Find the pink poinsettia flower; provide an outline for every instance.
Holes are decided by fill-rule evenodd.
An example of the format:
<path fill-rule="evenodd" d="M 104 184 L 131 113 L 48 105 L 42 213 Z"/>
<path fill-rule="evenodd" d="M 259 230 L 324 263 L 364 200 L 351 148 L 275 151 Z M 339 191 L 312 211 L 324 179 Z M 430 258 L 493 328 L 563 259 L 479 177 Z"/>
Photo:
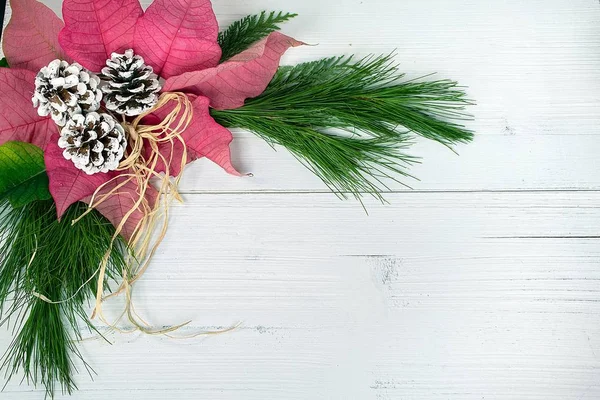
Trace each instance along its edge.
<path fill-rule="evenodd" d="M 0 68 L 0 144 L 13 140 L 29 142 L 43 148 L 51 193 L 56 203 L 59 218 L 76 201 L 85 201 L 102 185 L 109 181 L 116 186 L 120 180 L 112 180 L 119 172 L 86 174 L 64 158 L 58 144 L 59 130 L 50 117 L 40 117 L 31 102 L 36 72 L 56 58 L 76 62 L 98 74 L 114 52 L 121 53 L 132 48 L 163 80 L 163 92 L 186 92 L 193 106 L 193 121 L 182 134 L 190 162 L 205 156 L 232 174 L 240 175 L 232 165 L 229 146 L 233 136 L 229 131 L 215 122 L 208 108 L 230 109 L 242 106 L 245 100 L 260 95 L 266 88 L 278 68 L 280 59 L 285 50 L 303 44 L 281 33 L 274 33 L 228 61 L 219 65 L 221 50 L 217 42 L 219 28 L 210 0 L 156 0 L 144 12 L 138 0 L 63 0 L 64 23 L 47 7 L 36 0 L 12 0 L 12 17 L 3 37 L 3 48 L 11 68 Z M 132 208 L 135 185 L 132 181 L 129 185 L 100 206 L 99 210 L 115 225 L 120 223 L 124 212 Z M 184 152 L 180 144 L 174 147 L 162 146 L 165 159 L 175 159 Z M 129 219 L 123 233 L 127 238 L 142 216 L 141 212 Z M 158 120 L 169 111 L 162 109 L 147 117 L 148 121 Z M 174 175 L 181 173 L 175 161 L 169 170 Z M 158 165 L 158 173 L 165 170 L 165 165 Z M 148 196 L 157 196 L 152 190 Z"/>

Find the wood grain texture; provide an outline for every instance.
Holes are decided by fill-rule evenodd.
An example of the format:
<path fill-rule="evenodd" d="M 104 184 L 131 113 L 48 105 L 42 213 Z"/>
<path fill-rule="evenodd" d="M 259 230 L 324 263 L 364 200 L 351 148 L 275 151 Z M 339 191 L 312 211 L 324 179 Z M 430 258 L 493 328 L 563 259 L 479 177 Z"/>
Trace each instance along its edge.
<path fill-rule="evenodd" d="M 424 158 L 412 171 L 420 180 L 406 181 L 415 191 L 394 185 L 386 206 L 366 198 L 367 215 L 355 201 L 340 202 L 283 150 L 276 152 L 248 133 L 236 131 L 233 151 L 234 163 L 255 178 L 232 178 L 204 160 L 188 167 L 182 186 L 186 202 L 175 206 L 169 234 L 152 266 L 135 290 L 136 309 L 157 327 L 192 320 L 182 335 L 242 324 L 232 333 L 186 340 L 108 333 L 109 344 L 93 337 L 82 343 L 83 352 L 98 374 L 93 381 L 82 372 L 74 399 L 315 399 L 600 399 L 600 173 L 600 4 L 593 0 L 403 0 L 349 0 L 292 2 L 283 0 L 214 0 L 215 12 L 224 25 L 242 16 L 265 9 L 296 11 L 300 16 L 285 26 L 285 33 L 320 46 L 291 50 L 284 60 L 289 64 L 337 54 L 395 51 L 409 78 L 437 71 L 439 77 L 459 80 L 479 104 L 471 110 L 477 118 L 468 125 L 479 133 L 473 144 L 457 147 L 460 157 L 438 145 L 419 140 L 411 152 Z M 18 379 L 7 384 L 2 399 L 43 399 L 43 391 L 19 384 Z M 117 315 L 120 299 L 107 305 L 109 315 Z M 10 333 L 0 333 L 0 348 L 9 345 Z M 60 9 L 60 0 L 44 0 L 56 10 Z"/>

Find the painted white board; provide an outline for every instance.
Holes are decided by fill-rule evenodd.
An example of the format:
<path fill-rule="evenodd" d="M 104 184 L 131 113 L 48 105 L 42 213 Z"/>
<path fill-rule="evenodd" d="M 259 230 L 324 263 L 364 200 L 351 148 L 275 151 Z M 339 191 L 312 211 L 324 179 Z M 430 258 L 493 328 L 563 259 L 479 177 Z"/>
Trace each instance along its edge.
<path fill-rule="evenodd" d="M 235 332 L 198 339 L 178 340 L 140 335 L 109 334 L 110 345 L 93 337 L 81 345 L 85 356 L 99 374 L 92 380 L 83 373 L 77 378 L 80 389 L 72 398 L 176 399 L 600 399 L 600 206 L 600 4 L 592 0 L 403 0 L 349 0 L 292 2 L 283 0 L 214 0 L 215 11 L 224 25 L 242 16 L 265 9 L 297 11 L 301 16 L 287 25 L 284 32 L 319 46 L 289 51 L 284 60 L 290 64 L 336 54 L 397 51 L 397 58 L 410 78 L 437 71 L 439 77 L 459 80 L 478 103 L 472 110 L 477 119 L 468 125 L 479 133 L 473 144 L 458 147 L 459 157 L 441 146 L 419 140 L 412 150 L 424 160 L 412 170 L 421 181 L 406 181 L 415 191 L 395 186 L 386 206 L 367 199 L 368 217 L 357 202 L 340 202 L 283 150 L 276 152 L 247 132 L 235 132 L 234 163 L 255 178 L 232 178 L 203 160 L 189 167 L 182 186 L 187 203 L 176 205 L 168 238 L 135 293 L 138 310 L 157 327 L 192 320 L 182 335 L 241 324 Z M 8 399 L 43 399 L 43 392 L 16 381 L 9 382 L 1 397 Z M 10 333 L 0 332 L 0 348 L 9 345 Z M 107 306 L 109 314 L 117 314 L 119 300 Z M 44 0 L 59 12 L 60 0 Z"/>

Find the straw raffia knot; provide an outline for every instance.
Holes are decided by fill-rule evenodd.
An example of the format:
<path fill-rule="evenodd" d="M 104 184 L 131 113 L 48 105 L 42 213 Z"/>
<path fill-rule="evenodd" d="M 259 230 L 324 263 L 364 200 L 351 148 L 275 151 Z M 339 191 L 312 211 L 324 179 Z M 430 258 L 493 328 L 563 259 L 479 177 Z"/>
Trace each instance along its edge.
<path fill-rule="evenodd" d="M 98 283 L 96 297 L 96 304 L 92 317 L 99 315 L 101 320 L 116 330 L 116 322 L 112 324 L 108 323 L 102 313 L 102 301 L 126 291 L 126 312 L 131 323 L 138 329 L 147 333 L 167 333 L 179 327 L 173 327 L 159 331 L 151 331 L 147 323 L 135 313 L 131 300 L 131 287 L 144 273 L 154 253 L 166 234 L 168 223 L 168 212 L 171 197 L 181 200 L 178 191 L 178 185 L 181 178 L 181 173 L 171 181 L 170 174 L 172 159 L 167 159 L 160 150 L 161 145 L 170 143 L 172 155 L 175 141 L 182 143 L 183 153 L 180 160 L 174 160 L 181 163 L 180 172 L 187 163 L 187 153 L 182 134 L 191 124 L 193 117 L 192 104 L 184 93 L 163 93 L 154 107 L 140 115 L 130 122 L 124 119 L 122 124 L 128 134 L 128 145 L 125 157 L 118 166 L 119 175 L 98 188 L 92 196 L 87 213 L 117 193 L 131 181 L 136 181 L 138 190 L 131 194 L 134 198 L 134 205 L 125 213 L 121 222 L 117 227 L 110 246 L 98 270 Z M 123 271 L 123 280 L 119 288 L 107 297 L 103 296 L 106 267 L 115 242 L 129 219 L 136 211 L 142 211 L 142 217 L 137 223 L 132 235 L 127 242 L 128 246 L 134 253 L 127 258 L 128 271 Z M 161 122 L 155 125 L 143 125 L 141 120 L 172 103 L 173 105 Z M 149 201 L 148 190 L 158 190 L 158 197 L 153 201 Z M 103 189 L 118 180 L 118 184 L 107 193 L 103 193 Z M 153 235 L 156 227 L 161 219 L 161 228 L 157 239 Z M 156 171 L 159 161 L 164 165 L 164 174 L 160 174 Z M 156 184 L 151 183 L 152 178 L 156 178 Z"/>

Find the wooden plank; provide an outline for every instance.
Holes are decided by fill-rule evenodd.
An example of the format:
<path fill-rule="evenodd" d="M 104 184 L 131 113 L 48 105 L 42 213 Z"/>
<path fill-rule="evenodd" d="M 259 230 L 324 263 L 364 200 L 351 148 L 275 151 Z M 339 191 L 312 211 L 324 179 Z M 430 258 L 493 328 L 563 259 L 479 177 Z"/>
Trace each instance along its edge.
<path fill-rule="evenodd" d="M 139 335 L 108 334 L 112 346 L 98 339 L 83 342 L 84 353 L 99 374 L 93 382 L 81 374 L 79 399 L 94 396 L 195 399 L 202 395 L 227 399 L 306 398 L 416 399 L 479 398 L 560 399 L 600 397 L 597 356 L 600 352 L 600 254 L 598 238 L 600 192 L 554 193 L 404 193 L 391 195 L 388 207 L 368 201 L 369 217 L 357 205 L 341 202 L 325 194 L 188 195 L 184 205 L 174 207 L 170 232 L 150 270 L 135 290 L 136 309 L 156 326 L 193 321 L 181 334 L 242 323 L 236 332 L 201 339 L 179 340 Z M 10 382 L 4 395 L 21 399 L 40 398 L 41 392 Z M 107 304 L 108 315 L 117 315 L 118 302 Z M 8 345 L 9 335 L 0 335 L 0 346 Z"/>
<path fill-rule="evenodd" d="M 291 50 L 283 60 L 290 64 L 335 54 L 387 52 L 397 48 L 397 59 L 411 78 L 438 70 L 440 78 L 453 78 L 468 86 L 469 93 L 479 104 L 471 110 L 477 119 L 468 125 L 478 133 L 474 144 L 457 147 L 460 158 L 443 147 L 420 140 L 409 153 L 423 157 L 423 164 L 410 169 L 421 182 L 408 180 L 402 182 L 418 190 L 597 190 L 600 186 L 597 136 L 600 131 L 600 71 L 596 66 L 600 63 L 600 55 L 596 50 L 600 35 L 597 29 L 600 18 L 600 8 L 592 1 L 530 1 L 525 5 L 519 0 L 506 1 L 499 4 L 470 0 L 441 1 L 437 0 L 393 2 L 387 0 L 335 1 L 323 5 L 310 1 L 292 6 L 300 16 L 284 26 L 286 32 L 318 46 Z M 322 191 L 325 187 L 282 149 L 275 154 L 259 139 L 237 131 L 233 159 L 242 171 L 255 173 L 255 179 L 232 179 L 208 164 L 192 166 L 182 188 L 184 192 L 224 191 L 229 192 L 266 191 Z M 215 2 L 215 10 L 223 26 L 243 15 L 265 9 L 289 9 L 291 4 L 282 0 L 261 0 L 254 2 Z M 46 0 L 46 4 L 59 12 L 61 3 L 57 0 Z M 518 22 L 507 28 L 506 21 L 513 14 L 518 16 Z M 400 184 L 391 184 L 391 190 L 404 190 Z"/>
<path fill-rule="evenodd" d="M 420 190 L 551 190 L 596 189 L 600 187 L 597 155 L 600 146 L 596 136 L 600 131 L 600 99 L 594 94 L 600 92 L 600 55 L 596 50 L 600 34 L 596 28 L 600 19 L 600 9 L 591 1 L 534 1 L 525 6 L 519 1 L 513 0 L 494 5 L 496 12 L 490 12 L 490 3 L 470 0 L 453 1 L 451 6 L 438 0 L 393 2 L 386 0 L 293 4 L 301 16 L 286 25 L 286 32 L 320 46 L 293 50 L 284 58 L 287 64 L 334 54 L 398 51 L 397 58 L 410 78 L 438 70 L 440 78 L 453 78 L 468 86 L 470 95 L 479 102 L 472 110 L 477 120 L 468 124 L 478 135 L 474 144 L 457 147 L 460 158 L 438 145 L 420 140 L 410 153 L 423 158 L 423 165 L 410 169 L 422 182 L 404 180 L 405 184 Z M 238 132 L 234 148 L 234 159 L 241 170 L 255 173 L 255 179 L 232 179 L 211 166 L 192 166 L 182 188 L 184 192 L 213 191 L 322 191 L 324 186 L 281 148 L 279 154 L 274 153 L 258 138 Z M 287 9 L 290 5 L 283 0 L 255 2 L 215 2 L 215 9 L 224 26 L 242 15 L 264 9 Z M 506 17 L 512 12 L 518 13 L 519 23 L 506 28 Z M 60 12 L 60 0 L 47 0 L 46 4 Z M 391 184 L 391 190 L 403 190 L 401 185 Z M 377 30 L 371 24 L 377 20 Z"/>
<path fill-rule="evenodd" d="M 574 190 L 600 190 L 600 156 L 600 141 L 596 135 L 478 135 L 472 144 L 457 146 L 458 156 L 439 144 L 421 140 L 410 149 L 409 154 L 421 157 L 421 164 L 413 165 L 409 170 L 417 179 L 405 178 L 400 181 L 416 190 L 435 191 L 469 191 Z M 328 191 L 324 184 L 284 149 L 280 148 L 275 151 L 263 141 L 248 133 L 236 131 L 232 146 L 233 162 L 240 171 L 253 174 L 252 178 L 239 178 L 228 175 L 208 160 L 200 160 L 186 168 L 181 188 L 184 193 L 225 192 L 322 192 Z M 396 192 L 410 190 L 398 183 L 389 182 L 389 187 Z"/>

